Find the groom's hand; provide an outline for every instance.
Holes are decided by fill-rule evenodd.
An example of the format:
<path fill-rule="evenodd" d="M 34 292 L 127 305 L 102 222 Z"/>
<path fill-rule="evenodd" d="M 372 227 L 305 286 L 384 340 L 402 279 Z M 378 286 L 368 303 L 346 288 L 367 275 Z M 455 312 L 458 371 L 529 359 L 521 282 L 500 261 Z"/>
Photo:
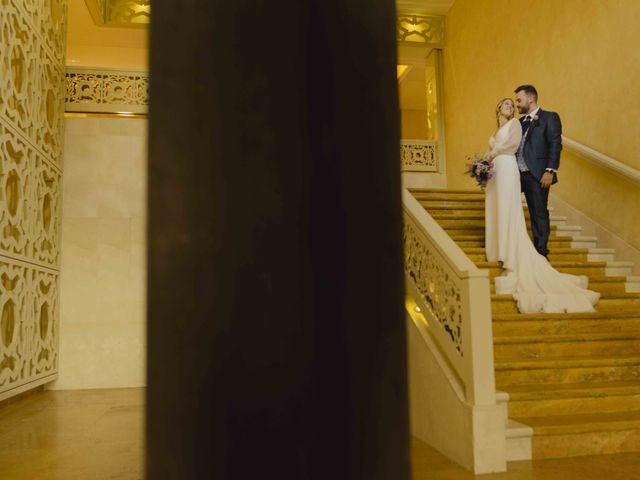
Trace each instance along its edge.
<path fill-rule="evenodd" d="M 548 172 L 545 172 L 541 178 L 540 183 L 541 187 L 544 189 L 548 188 L 552 185 L 553 179 L 553 175 L 551 172 L 547 171 Z"/>

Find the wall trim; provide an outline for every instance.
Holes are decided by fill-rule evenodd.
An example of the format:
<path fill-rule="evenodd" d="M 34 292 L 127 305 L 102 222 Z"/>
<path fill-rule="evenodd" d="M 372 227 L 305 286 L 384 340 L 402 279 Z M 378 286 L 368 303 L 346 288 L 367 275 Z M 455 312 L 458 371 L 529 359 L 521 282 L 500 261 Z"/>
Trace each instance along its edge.
<path fill-rule="evenodd" d="M 570 138 L 562 136 L 563 145 L 566 149 L 599 166 L 611 172 L 621 176 L 635 184 L 640 185 L 640 171 L 615 159 L 593 149 Z"/>

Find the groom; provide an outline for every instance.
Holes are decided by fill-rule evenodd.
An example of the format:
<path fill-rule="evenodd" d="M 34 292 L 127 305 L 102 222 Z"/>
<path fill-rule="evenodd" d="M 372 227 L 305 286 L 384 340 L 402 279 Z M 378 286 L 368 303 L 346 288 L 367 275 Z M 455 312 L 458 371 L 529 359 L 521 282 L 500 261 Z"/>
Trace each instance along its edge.
<path fill-rule="evenodd" d="M 548 198 L 551 185 L 557 182 L 557 171 L 559 166 L 562 143 L 561 137 L 562 131 L 561 121 L 557 113 L 544 111 L 537 106 L 538 93 L 533 85 L 522 85 L 515 90 L 516 98 L 516 103 L 519 113 L 525 115 L 520 119 L 523 135 L 516 156 L 521 176 L 521 188 L 525 195 L 530 214 L 533 237 L 533 242 L 537 251 L 546 258 L 548 254 L 547 246 L 550 233 L 550 224 L 548 206 Z"/>

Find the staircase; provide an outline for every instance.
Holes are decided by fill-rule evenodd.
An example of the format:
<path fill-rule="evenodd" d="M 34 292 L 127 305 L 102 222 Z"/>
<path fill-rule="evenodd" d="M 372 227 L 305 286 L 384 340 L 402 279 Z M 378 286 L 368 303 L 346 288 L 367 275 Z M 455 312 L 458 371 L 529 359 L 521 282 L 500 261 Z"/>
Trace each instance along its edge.
<path fill-rule="evenodd" d="M 533 458 L 563 457 L 633 451 L 640 451 L 640 277 L 632 277 L 632 263 L 614 261 L 615 250 L 597 248 L 597 238 L 581 236 L 580 227 L 566 225 L 566 218 L 551 215 L 552 229 L 549 245 L 550 263 L 561 272 L 589 276 L 589 288 L 602 294 L 596 313 L 564 314 L 520 314 L 511 295 L 495 295 L 493 279 L 503 272 L 498 262 L 486 262 L 484 244 L 484 193 L 479 190 L 449 190 L 415 189 L 410 192 L 478 267 L 489 271 L 491 280 L 496 387 L 508 401 L 509 425 L 506 442 L 533 431 L 532 446 Z M 528 223 L 528 210 L 523 206 Z"/>

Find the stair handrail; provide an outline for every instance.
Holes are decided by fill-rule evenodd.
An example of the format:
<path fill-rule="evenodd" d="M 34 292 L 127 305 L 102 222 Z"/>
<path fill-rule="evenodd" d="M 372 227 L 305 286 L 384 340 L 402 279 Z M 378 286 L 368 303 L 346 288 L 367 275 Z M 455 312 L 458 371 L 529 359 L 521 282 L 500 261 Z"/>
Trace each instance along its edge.
<path fill-rule="evenodd" d="M 465 400 L 470 405 L 494 405 L 496 401 L 490 287 L 488 271 L 479 269 L 408 190 L 404 188 L 402 195 L 404 224 L 405 274 L 407 293 L 416 304 L 430 334 L 464 386 Z M 420 329 L 426 326 L 417 324 Z"/>
<path fill-rule="evenodd" d="M 640 170 L 634 168 L 581 143 L 565 136 L 562 136 L 563 144 L 567 149 L 601 167 L 613 173 L 620 175 L 636 184 L 640 184 Z"/>

